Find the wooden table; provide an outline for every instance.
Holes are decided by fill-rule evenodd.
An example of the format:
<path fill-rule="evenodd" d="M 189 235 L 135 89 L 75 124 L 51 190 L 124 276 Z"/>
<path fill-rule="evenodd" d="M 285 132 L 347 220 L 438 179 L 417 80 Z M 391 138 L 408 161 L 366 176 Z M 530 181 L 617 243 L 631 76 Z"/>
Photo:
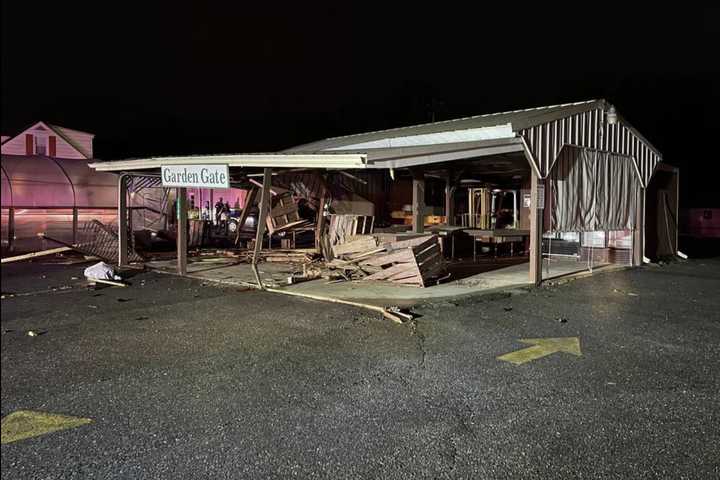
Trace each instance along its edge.
<path fill-rule="evenodd" d="M 473 237 L 473 261 L 476 261 L 477 254 L 476 251 L 476 245 L 478 241 L 484 241 L 488 243 L 492 243 L 494 247 L 494 256 L 497 257 L 497 244 L 510 243 L 510 251 L 511 257 L 514 253 L 514 243 L 523 241 L 530 236 L 530 230 L 510 229 L 497 229 L 493 230 L 481 229 L 469 229 L 465 228 L 464 232 Z"/>
<path fill-rule="evenodd" d="M 431 226 L 424 228 L 428 231 L 436 234 L 447 239 L 450 238 L 451 248 L 450 259 L 455 259 L 455 240 L 456 234 L 466 229 L 464 227 L 441 224 Z"/>

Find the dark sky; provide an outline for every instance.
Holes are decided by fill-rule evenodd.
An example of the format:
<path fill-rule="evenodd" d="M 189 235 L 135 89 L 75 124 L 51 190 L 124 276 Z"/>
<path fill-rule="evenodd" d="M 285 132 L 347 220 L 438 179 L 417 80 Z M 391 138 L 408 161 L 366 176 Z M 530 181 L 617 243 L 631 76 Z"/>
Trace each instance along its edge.
<path fill-rule="evenodd" d="M 111 159 L 148 155 L 273 151 L 318 138 L 405 125 L 439 119 L 605 97 L 642 133 L 662 151 L 667 162 L 681 167 L 683 198 L 690 203 L 714 201 L 720 189 L 710 172 L 720 174 L 718 151 L 720 92 L 719 68 L 720 16 L 718 9 L 641 7 L 635 10 L 627 3 L 614 10 L 592 1 L 592 9 L 527 8 L 520 1 L 505 10 L 448 6 L 442 12 L 415 2 L 398 9 L 366 3 L 354 8 L 294 6 L 263 2 L 267 7 L 245 7 L 243 2 L 94 3 L 77 7 L 74 2 L 2 2 L 2 132 L 14 133 L 39 119 L 95 133 L 96 158 Z"/>

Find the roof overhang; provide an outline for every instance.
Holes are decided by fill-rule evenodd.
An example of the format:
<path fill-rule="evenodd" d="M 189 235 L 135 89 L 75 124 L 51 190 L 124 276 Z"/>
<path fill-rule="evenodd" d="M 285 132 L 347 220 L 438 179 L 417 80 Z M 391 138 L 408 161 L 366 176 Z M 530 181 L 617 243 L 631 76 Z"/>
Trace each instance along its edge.
<path fill-rule="evenodd" d="M 389 136 L 386 138 L 375 140 L 356 143 L 337 147 L 328 148 L 323 151 L 342 151 L 368 149 L 383 148 L 391 148 L 449 144 L 453 144 L 476 141 L 501 139 L 515 137 L 515 133 L 510 123 L 486 127 L 444 131 L 433 133 L 398 136 Z"/>
<path fill-rule="evenodd" d="M 521 138 L 504 138 L 499 139 L 449 144 L 439 144 L 426 146 L 380 149 L 367 151 L 368 168 L 405 168 L 422 166 L 458 160 L 524 151 Z"/>
<path fill-rule="evenodd" d="M 250 154 L 194 156 L 160 157 L 116 161 L 94 162 L 89 166 L 99 171 L 107 171 L 114 172 L 157 169 L 162 166 L 177 165 L 203 165 L 224 164 L 230 167 L 253 168 L 310 168 L 333 169 L 358 169 L 367 167 L 367 155 L 360 153 L 351 154 Z"/>
<path fill-rule="evenodd" d="M 521 139 L 515 137 L 477 141 L 416 146 L 367 149 L 362 151 L 339 153 L 300 153 L 252 154 L 163 157 L 156 157 L 116 161 L 94 162 L 89 166 L 99 171 L 124 172 L 156 170 L 162 166 L 179 165 L 206 165 L 221 164 L 236 168 L 319 169 L 332 170 L 355 169 L 391 169 L 419 167 L 458 160 L 525 151 Z"/>

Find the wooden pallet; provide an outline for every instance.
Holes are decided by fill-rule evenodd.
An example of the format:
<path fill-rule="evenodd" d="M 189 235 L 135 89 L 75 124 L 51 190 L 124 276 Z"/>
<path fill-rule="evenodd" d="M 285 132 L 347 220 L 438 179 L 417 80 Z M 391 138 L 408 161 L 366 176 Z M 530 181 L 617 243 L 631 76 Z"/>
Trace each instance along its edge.
<path fill-rule="evenodd" d="M 386 254 L 372 257 L 360 262 L 360 266 L 379 267 L 384 269 L 366 277 L 365 280 L 382 280 L 397 283 L 425 287 L 430 277 L 439 273 L 443 267 L 442 253 L 439 242 L 439 237 L 434 236 L 424 237 L 386 244 Z"/>
<path fill-rule="evenodd" d="M 309 222 L 300 218 L 298 211 L 298 205 L 294 201 L 292 193 L 286 192 L 279 195 L 274 198 L 274 206 L 270 211 L 267 218 L 267 227 L 270 234 L 290 229 Z"/>

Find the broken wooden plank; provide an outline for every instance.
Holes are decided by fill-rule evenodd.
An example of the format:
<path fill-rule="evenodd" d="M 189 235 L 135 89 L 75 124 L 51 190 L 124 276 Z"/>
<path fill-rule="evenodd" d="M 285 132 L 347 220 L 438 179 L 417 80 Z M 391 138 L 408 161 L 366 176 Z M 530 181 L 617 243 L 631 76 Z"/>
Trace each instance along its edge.
<path fill-rule="evenodd" d="M 404 250 L 397 251 L 393 253 L 388 254 L 374 257 L 361 262 L 362 265 L 378 266 L 387 265 L 398 262 L 407 262 L 412 260 L 413 255 L 411 249 L 402 249 Z"/>
<path fill-rule="evenodd" d="M 370 276 L 366 277 L 366 280 L 384 280 L 389 277 L 416 267 L 414 264 L 408 263 L 401 263 L 403 264 L 398 264 L 380 271 Z"/>
<path fill-rule="evenodd" d="M 60 247 L 21 255 L 10 257 L 2 258 L 1 262 L 2 264 L 14 262 L 43 256 L 66 252 L 74 249 L 68 246 L 63 246 L 65 247 Z"/>
<path fill-rule="evenodd" d="M 396 250 L 409 247 L 413 247 L 417 246 L 434 239 L 437 236 L 433 235 L 427 235 L 425 236 L 419 237 L 406 240 L 391 242 L 387 244 L 389 250 Z"/>
<path fill-rule="evenodd" d="M 377 242 L 375 238 L 371 236 L 365 236 L 365 237 L 346 243 L 338 244 L 333 246 L 333 252 L 336 257 L 348 254 L 362 252 L 377 248 Z"/>
<path fill-rule="evenodd" d="M 369 304 L 365 304 L 341 299 L 310 294 L 289 290 L 284 290 L 273 288 L 265 288 L 266 291 L 311 299 L 321 301 L 344 304 L 371 310 L 381 313 L 385 317 L 392 320 L 397 323 L 403 324 L 405 315 L 401 316 L 391 311 L 387 308 Z"/>
<path fill-rule="evenodd" d="M 127 287 L 128 285 L 124 283 L 105 279 L 101 279 L 93 278 L 87 280 L 91 283 L 98 283 L 121 287 Z"/>
<path fill-rule="evenodd" d="M 288 205 L 280 205 L 273 208 L 270 213 L 272 217 L 276 217 L 291 214 L 297 214 L 298 209 L 298 205 L 293 203 Z"/>
<path fill-rule="evenodd" d="M 273 230 L 272 233 L 277 233 L 295 228 L 301 227 L 303 226 L 310 225 L 309 221 L 304 219 L 300 219 L 302 220 L 295 221 L 278 227 Z"/>
<path fill-rule="evenodd" d="M 253 179 L 249 178 L 248 181 L 257 187 L 259 187 L 262 191 L 263 185 L 263 184 Z M 278 192 L 272 189 L 269 189 L 270 193 L 274 196 L 278 195 Z"/>
<path fill-rule="evenodd" d="M 357 262 L 361 260 L 370 256 L 378 254 L 387 251 L 383 248 L 380 247 L 364 252 L 347 256 L 346 259 L 355 262 Z"/>

